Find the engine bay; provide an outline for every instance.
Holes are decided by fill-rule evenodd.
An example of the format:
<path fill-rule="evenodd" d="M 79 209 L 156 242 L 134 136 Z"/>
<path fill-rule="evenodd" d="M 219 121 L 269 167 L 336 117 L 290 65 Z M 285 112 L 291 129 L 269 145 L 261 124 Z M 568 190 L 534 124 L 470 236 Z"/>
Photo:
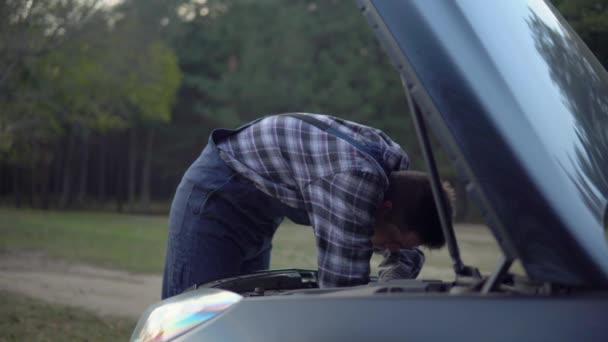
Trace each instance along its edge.
<path fill-rule="evenodd" d="M 288 269 L 278 270 L 262 271 L 246 275 L 223 279 L 193 287 L 189 291 L 198 288 L 213 288 L 222 289 L 237 293 L 245 297 L 305 295 L 323 296 L 328 295 L 334 296 L 377 295 L 428 293 L 441 293 L 453 295 L 482 293 L 483 286 L 489 278 L 458 278 L 454 281 L 450 282 L 438 280 L 400 279 L 383 282 L 378 282 L 376 277 L 372 277 L 369 284 L 360 286 L 337 288 L 320 288 L 317 279 L 317 272 L 313 270 Z M 532 282 L 525 277 L 509 274 L 492 293 L 531 295 L 547 295 L 556 293 L 556 289 L 546 284 L 540 284 Z"/>

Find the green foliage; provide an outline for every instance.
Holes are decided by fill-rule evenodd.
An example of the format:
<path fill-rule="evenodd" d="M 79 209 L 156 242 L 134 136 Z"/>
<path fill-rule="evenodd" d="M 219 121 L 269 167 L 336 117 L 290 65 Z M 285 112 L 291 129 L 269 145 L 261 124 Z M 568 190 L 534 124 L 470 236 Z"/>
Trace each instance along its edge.
<path fill-rule="evenodd" d="M 608 0 L 552 0 L 560 12 L 594 53 L 604 67 L 608 67 Z"/>
<path fill-rule="evenodd" d="M 372 125 L 391 133 L 406 130 L 409 124 L 405 100 L 398 76 L 379 47 L 364 20 L 353 3 L 342 1 L 311 2 L 307 1 L 294 1 L 287 3 L 279 1 L 208 1 L 206 5 L 209 12 L 186 24 L 183 35 L 176 45 L 184 75 L 184 87 L 196 96 L 179 100 L 188 102 L 195 112 L 220 125 L 231 126 L 271 113 L 298 111 L 326 113 Z M 410 147 L 415 145 L 415 136 L 411 134 L 393 136 Z"/>
<path fill-rule="evenodd" d="M 115 9 L 107 10 L 95 5 L 96 0 L 42 0 L 29 2 L 8 1 L 0 5 L 0 53 L 0 152 L 0 167 L 10 165 L 14 172 L 12 187 L 17 199 L 21 196 L 18 192 L 25 187 L 30 193 L 30 203 L 50 203 L 49 192 L 61 193 L 61 205 L 67 205 L 78 183 L 79 202 L 83 201 L 87 190 L 88 168 L 92 137 L 97 138 L 130 128 L 170 122 L 171 110 L 180 81 L 180 73 L 176 56 L 169 44 L 158 36 L 145 37 L 145 22 L 131 12 L 128 16 Z M 29 184 L 23 187 L 25 175 Z M 112 151 L 112 157 L 121 155 Z M 53 179 L 53 172 L 60 174 Z"/>
<path fill-rule="evenodd" d="M 177 62 L 177 59 L 173 51 L 160 42 L 156 42 L 147 47 L 146 52 L 141 58 L 147 60 L 142 71 L 137 68 L 127 77 L 127 81 L 125 85 L 128 100 L 132 106 L 138 109 L 138 121 L 147 122 L 169 122 L 171 115 L 171 106 L 175 98 L 175 94 L 180 80 L 180 73 Z"/>
<path fill-rule="evenodd" d="M 97 184 L 108 184 L 115 199 L 123 197 L 127 168 L 132 176 L 145 165 L 152 177 L 154 197 L 169 199 L 187 166 L 201 150 L 211 129 L 219 126 L 234 127 L 263 115 L 292 111 L 325 113 L 380 128 L 404 147 L 416 169 L 425 169 L 398 75 L 352 0 L 263 0 L 123 0 L 118 7 L 104 8 L 96 5 L 96 0 L 65 0 L 13 1 L 0 2 L 0 165 L 18 176 L 14 184 L 0 181 L 0 190 L 19 188 L 35 192 L 37 178 L 45 178 L 40 185 L 55 193 L 64 188 L 59 177 L 50 175 L 50 170 L 62 174 L 73 171 L 67 182 L 83 179 L 80 187 L 84 193 L 94 188 L 105 198 Z M 608 0 L 553 0 L 555 4 L 605 66 L 608 61 Z M 454 181 L 455 175 L 446 156 L 438 152 L 437 159 L 445 177 Z M 127 149 L 125 130 L 138 133 L 140 137 Z M 107 169 L 98 170 L 91 165 L 102 165 Z M 140 192 L 143 185 L 129 188 Z M 89 180 L 78 172 L 91 174 Z M 96 148 L 107 154 L 95 154 Z"/>
<path fill-rule="evenodd" d="M 84 24 L 94 11 L 94 0 L 76 0 L 56 1 L 46 0 L 44 1 L 4 1 L 0 5 L 0 140 L 3 142 L 0 147 L 0 159 L 18 160 L 28 159 L 27 152 L 39 149 L 28 145 L 46 146 L 62 131 L 58 127 L 65 112 L 58 110 L 61 104 L 57 102 L 55 84 L 51 78 L 58 76 L 59 71 L 52 65 L 43 66 L 45 58 L 50 61 L 50 56 L 69 41 L 75 40 L 79 34 L 87 32 L 88 28 Z M 14 153 L 18 150 L 25 153 Z"/>

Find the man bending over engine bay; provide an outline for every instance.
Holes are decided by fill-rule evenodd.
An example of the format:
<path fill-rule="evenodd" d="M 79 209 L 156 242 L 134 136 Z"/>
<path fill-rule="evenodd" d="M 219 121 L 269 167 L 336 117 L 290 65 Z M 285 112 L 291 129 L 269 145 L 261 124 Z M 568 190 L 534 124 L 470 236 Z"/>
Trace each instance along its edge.
<path fill-rule="evenodd" d="M 370 261 L 374 249 L 382 251 L 386 259 L 380 264 L 379 280 L 417 277 L 424 262 L 424 254 L 417 247 L 441 248 L 445 242 L 427 174 L 408 170 L 409 160 L 402 148 L 380 130 L 330 116 L 297 113 L 268 116 L 251 122 L 235 130 L 217 129 L 212 132 L 208 144 L 196 161 L 189 167 L 177 189 L 170 211 L 168 245 L 161 297 L 166 298 L 180 293 L 189 287 L 219 279 L 269 269 L 272 236 L 285 216 L 299 224 L 312 225 L 316 239 L 318 259 L 318 280 L 321 287 L 353 286 L 369 283 Z"/>

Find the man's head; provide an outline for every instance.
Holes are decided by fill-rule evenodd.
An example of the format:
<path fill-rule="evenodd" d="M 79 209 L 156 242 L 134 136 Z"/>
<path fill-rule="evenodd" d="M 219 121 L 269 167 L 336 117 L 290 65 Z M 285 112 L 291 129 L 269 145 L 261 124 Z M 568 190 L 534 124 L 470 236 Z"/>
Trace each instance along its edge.
<path fill-rule="evenodd" d="M 422 245 L 431 248 L 440 248 L 445 244 L 445 240 L 434 200 L 428 175 L 424 173 L 415 171 L 397 171 L 391 173 L 389 186 L 382 204 L 378 210 L 375 231 L 372 241 L 375 248 L 388 249 L 395 251 L 401 248 L 412 248 Z M 444 184 L 444 190 L 447 201 L 448 213 L 451 217 L 452 210 L 453 192 L 448 186 Z"/>

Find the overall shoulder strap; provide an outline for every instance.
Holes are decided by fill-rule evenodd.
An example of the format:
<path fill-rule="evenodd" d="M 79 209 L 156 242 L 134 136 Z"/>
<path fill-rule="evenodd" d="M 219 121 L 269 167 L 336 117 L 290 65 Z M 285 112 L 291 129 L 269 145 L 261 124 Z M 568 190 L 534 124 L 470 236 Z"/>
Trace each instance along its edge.
<path fill-rule="evenodd" d="M 311 115 L 299 113 L 291 113 L 282 115 L 292 117 L 299 119 L 320 129 L 324 131 L 327 131 L 330 127 L 330 125 L 322 121 L 317 119 Z"/>
<path fill-rule="evenodd" d="M 333 128 L 328 124 L 308 114 L 298 113 L 281 114 L 287 116 L 299 119 L 324 131 L 346 141 L 362 152 L 370 156 L 374 160 L 377 167 L 388 177 L 390 173 L 384 166 L 380 151 L 356 140 L 352 137 L 338 130 Z"/>

